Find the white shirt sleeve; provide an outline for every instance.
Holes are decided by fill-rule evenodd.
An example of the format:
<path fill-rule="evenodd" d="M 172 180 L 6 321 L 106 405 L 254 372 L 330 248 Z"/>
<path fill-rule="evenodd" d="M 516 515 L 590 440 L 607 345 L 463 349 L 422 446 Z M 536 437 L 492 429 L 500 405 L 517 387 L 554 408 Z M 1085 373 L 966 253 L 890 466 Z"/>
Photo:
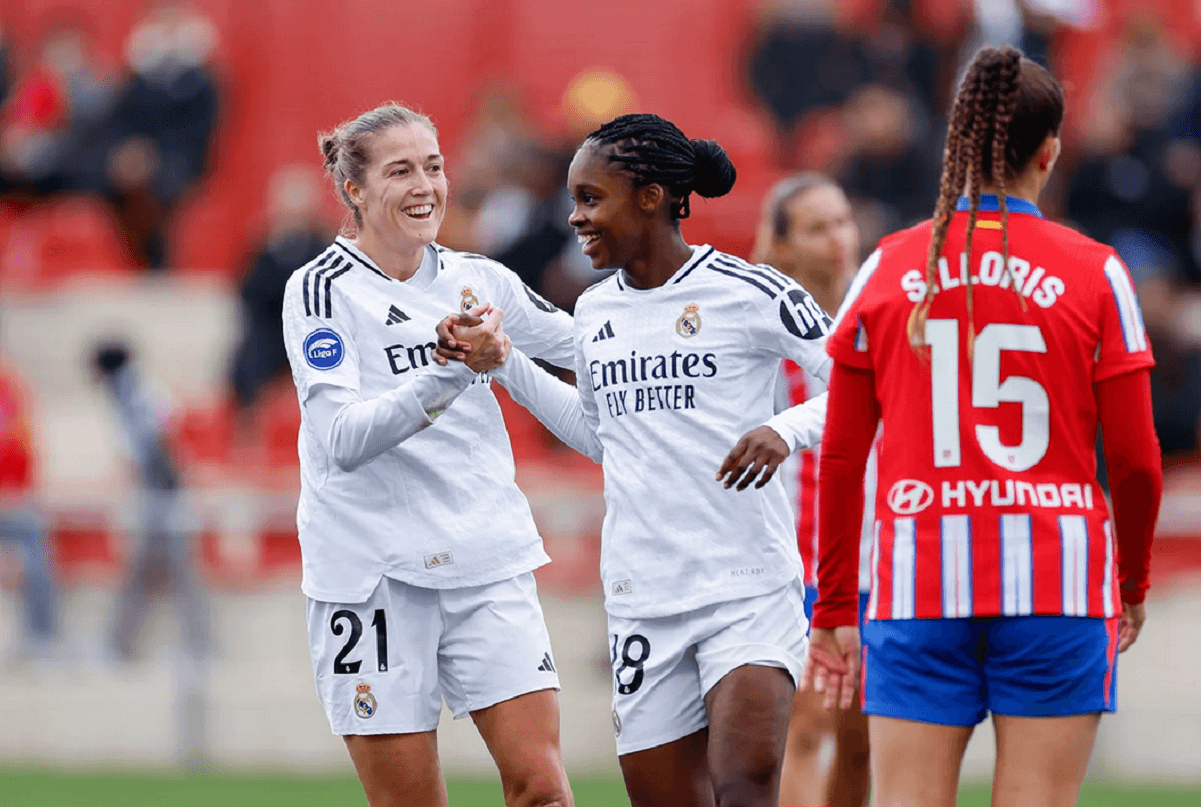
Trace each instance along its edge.
<path fill-rule="evenodd" d="M 504 330 L 510 336 L 514 345 L 528 356 L 542 359 L 558 367 L 574 369 L 573 318 L 533 291 L 510 269 L 494 261 L 488 261 L 497 280 L 493 302 L 504 311 Z"/>
<path fill-rule="evenodd" d="M 476 373 L 462 363 L 454 362 L 445 367 L 435 365 L 398 387 L 372 399 L 364 400 L 357 390 L 324 383 L 312 384 L 308 397 L 303 403 L 307 419 L 326 450 L 341 470 L 352 471 L 429 426 L 476 378 Z"/>
<path fill-rule="evenodd" d="M 759 326 L 751 333 L 755 343 L 776 356 L 790 359 L 815 378 L 828 383 L 832 362 L 824 347 L 830 331 L 831 320 L 807 291 L 793 280 L 771 269 L 777 281 L 785 286 L 774 298 L 765 299 L 756 294 L 749 297 L 759 314 Z M 803 403 L 779 412 L 764 424 L 777 432 L 793 451 L 819 445 L 825 422 L 827 397 L 824 393 Z"/>
<path fill-rule="evenodd" d="M 493 377 L 504 385 L 514 399 L 533 414 L 563 442 L 598 463 L 602 462 L 603 450 L 597 435 L 595 417 L 590 424 L 581 399 L 582 392 L 557 379 L 539 367 L 515 347 L 506 362 L 492 372 Z"/>
<path fill-rule="evenodd" d="M 824 428 L 828 396 L 826 392 L 799 404 L 781 411 L 767 421 L 766 425 L 778 433 L 792 451 L 814 447 L 820 444 Z"/>
<path fill-rule="evenodd" d="M 359 361 L 354 318 L 345 313 L 350 309 L 336 287 L 325 301 L 323 316 L 320 303 L 310 306 L 305 298 L 300 271 L 290 279 L 285 292 L 283 326 L 286 347 L 304 417 L 330 457 L 344 471 L 352 471 L 425 428 L 477 377 L 465 364 L 455 363 L 447 367 L 432 366 L 378 397 L 365 400 L 361 393 Z"/>

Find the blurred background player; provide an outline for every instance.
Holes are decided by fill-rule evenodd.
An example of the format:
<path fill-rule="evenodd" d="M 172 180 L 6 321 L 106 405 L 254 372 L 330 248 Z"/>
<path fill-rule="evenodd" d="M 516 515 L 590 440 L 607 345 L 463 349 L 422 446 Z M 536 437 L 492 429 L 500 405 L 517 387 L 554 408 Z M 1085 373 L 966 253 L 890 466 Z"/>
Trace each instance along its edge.
<path fill-rule="evenodd" d="M 1059 156 L 1064 94 L 1052 75 L 1009 46 L 979 50 L 961 83 L 949 124 L 940 193 L 932 221 L 884 239 L 855 280 L 850 303 L 827 347 L 835 362 L 822 460 L 819 584 L 807 677 L 830 704 L 849 704 L 858 676 L 859 650 L 855 588 L 863 471 L 878 422 L 883 419 L 872 593 L 864 635 L 863 710 L 870 715 L 873 802 L 940 807 L 955 804 L 962 756 L 975 725 L 991 712 L 997 737 L 992 805 L 1075 805 L 1102 713 L 1114 710 L 1117 654 L 1134 643 L 1143 624 L 1151 542 L 1163 486 L 1151 407 L 1149 373 L 1153 361 L 1130 275 L 1112 248 L 1046 221 L 1035 204 Z M 1113 498 L 1113 521 L 1097 481 L 1093 445 L 1100 424 Z"/>
<path fill-rule="evenodd" d="M 860 244 L 851 204 L 839 186 L 832 179 L 814 172 L 791 176 L 772 186 L 764 205 L 751 262 L 769 264 L 800 283 L 826 313 L 836 313 L 858 263 Z M 837 807 L 860 807 L 868 796 L 869 766 L 867 721 L 856 702 L 844 710 L 825 710 L 819 693 L 799 690 L 794 699 L 781 781 L 781 805 L 833 805 Z M 797 544 L 804 565 L 806 616 L 810 618 L 817 597 L 818 487 L 818 448 L 795 452 L 780 471 L 796 505 Z M 826 383 L 786 358 L 778 392 L 778 412 L 825 393 Z M 868 552 L 861 551 L 860 598 L 862 615 L 870 582 L 866 569 L 874 518 L 870 507 L 863 523 Z M 834 745 L 828 768 L 824 763 L 829 741 Z M 868 478 L 874 484 L 874 470 L 869 469 Z"/>
<path fill-rule="evenodd" d="M 354 239 L 339 235 L 320 257 L 295 270 L 284 293 L 284 336 L 301 410 L 299 531 L 313 668 L 318 691 L 334 734 L 342 736 L 371 806 L 447 804 L 437 749 L 437 728 L 444 700 L 456 717 L 471 716 L 496 762 L 508 807 L 573 803 L 559 746 L 558 677 L 532 571 L 549 561 L 526 500 L 515 484 L 512 452 L 499 407 L 484 373 L 503 360 L 511 344 L 499 329 L 503 305 L 516 343 L 562 367 L 571 364 L 571 319 L 531 291 L 514 273 L 489 258 L 445 249 L 435 243 L 447 203 L 448 183 L 435 127 L 428 117 L 396 104 L 384 104 L 319 137 L 325 168 L 352 218 Z M 435 326 L 449 310 L 487 312 L 494 303 L 499 308 L 475 331 L 489 348 L 473 357 L 471 366 L 434 364 Z"/>
<path fill-rule="evenodd" d="M 122 433 L 136 468 L 140 493 L 140 512 L 127 565 L 126 582 L 120 594 L 109 647 L 121 660 L 132 660 L 138 653 L 138 640 L 147 617 L 151 593 L 165 585 L 180 619 L 182 647 L 190 664 L 202 665 L 210 644 L 210 623 L 206 599 L 196 567 L 196 534 L 185 498 L 181 473 L 169 447 L 168 413 L 160 393 L 143 373 L 125 341 L 109 341 L 97 345 L 91 358 L 92 368 L 109 397 L 119 419 Z"/>
<path fill-rule="evenodd" d="M 167 411 L 158 389 L 145 377 L 125 341 L 109 341 L 97 345 L 91 357 L 92 370 L 111 400 L 136 469 L 138 486 L 137 507 L 122 587 L 104 653 L 114 660 L 129 663 L 139 656 L 139 640 L 150 612 L 151 595 L 166 589 L 178 618 L 180 647 L 172 671 L 176 704 L 176 740 L 180 763 L 194 768 L 206 762 L 207 675 L 211 635 L 209 605 L 198 571 L 196 519 L 186 500 L 181 473 L 170 449 Z"/>
<path fill-rule="evenodd" d="M 15 640 L 16 656 L 32 659 L 47 658 L 53 651 L 58 630 L 57 598 L 54 568 L 43 516 L 32 500 L 36 457 L 33 441 L 29 400 L 25 388 L 11 367 L 0 363 L 0 539 L 1 545 L 16 547 L 19 555 L 25 616 L 23 628 Z"/>
<path fill-rule="evenodd" d="M 268 188 L 266 231 L 249 258 L 240 289 L 242 316 L 242 334 L 231 360 L 229 380 L 238 409 L 244 412 L 252 407 L 266 386 L 289 375 L 289 367 L 281 326 L 286 283 L 295 269 L 310 262 L 328 248 L 332 232 L 320 212 L 323 184 L 320 174 L 307 165 L 287 165 L 272 175 Z"/>

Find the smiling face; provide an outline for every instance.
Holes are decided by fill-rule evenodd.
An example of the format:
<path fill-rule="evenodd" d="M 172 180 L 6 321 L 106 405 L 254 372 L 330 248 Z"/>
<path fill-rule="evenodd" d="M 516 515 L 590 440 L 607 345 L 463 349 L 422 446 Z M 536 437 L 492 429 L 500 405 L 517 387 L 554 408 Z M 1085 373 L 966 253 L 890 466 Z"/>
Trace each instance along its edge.
<path fill-rule="evenodd" d="M 575 230 L 584 252 L 591 260 L 594 269 L 626 267 L 647 240 L 647 228 L 653 218 L 656 203 L 661 193 L 657 186 L 635 188 L 628 175 L 617 168 L 609 158 L 608 148 L 585 143 L 575 155 L 568 172 L 568 187 L 575 205 L 568 222 Z"/>
<path fill-rule="evenodd" d="M 435 133 L 419 123 L 391 127 L 375 134 L 367 144 L 370 158 L 363 170 L 362 184 L 347 179 L 346 191 L 362 217 L 362 233 L 401 250 L 425 246 L 435 240 L 444 216 L 448 193 L 448 185 L 444 170 L 444 162 Z"/>

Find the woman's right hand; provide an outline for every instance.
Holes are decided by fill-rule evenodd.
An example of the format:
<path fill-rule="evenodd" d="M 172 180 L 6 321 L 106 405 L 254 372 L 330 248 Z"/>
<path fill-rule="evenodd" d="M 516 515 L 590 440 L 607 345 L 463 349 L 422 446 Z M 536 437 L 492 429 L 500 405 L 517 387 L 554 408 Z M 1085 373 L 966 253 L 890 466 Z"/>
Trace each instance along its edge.
<path fill-rule="evenodd" d="M 434 355 L 435 362 L 444 367 L 452 360 L 465 362 L 467 358 L 467 352 L 470 348 L 470 344 L 466 342 L 460 342 L 454 338 L 452 330 L 455 326 L 474 327 L 480 325 L 483 321 L 482 317 L 492 310 L 491 303 L 485 303 L 477 307 L 472 312 L 452 313 L 439 322 L 436 329 L 438 340 Z"/>
<path fill-rule="evenodd" d="M 450 334 L 457 345 L 468 345 L 462 352 L 466 355 L 463 360 L 469 368 L 478 373 L 489 372 L 504 363 L 507 359 L 512 348 L 512 342 L 502 329 L 503 311 L 498 308 L 492 308 L 474 325 L 459 324 L 450 326 Z"/>
<path fill-rule="evenodd" d="M 810 627 L 809 646 L 798 689 L 825 693 L 824 706 L 828 709 L 836 707 L 847 710 L 852 705 L 855 690 L 859 683 L 860 653 L 860 637 L 858 628 L 854 626 L 842 626 L 832 630 Z"/>

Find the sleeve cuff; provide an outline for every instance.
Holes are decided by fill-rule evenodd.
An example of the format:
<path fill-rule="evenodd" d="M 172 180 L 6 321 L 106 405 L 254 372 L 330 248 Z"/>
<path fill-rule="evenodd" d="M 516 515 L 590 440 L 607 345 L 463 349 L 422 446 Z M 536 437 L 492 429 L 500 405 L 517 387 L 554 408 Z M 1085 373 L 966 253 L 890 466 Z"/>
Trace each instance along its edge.
<path fill-rule="evenodd" d="M 826 601 L 820 600 L 815 604 L 813 613 L 812 626 L 821 629 L 834 629 L 840 627 L 858 625 L 858 596 L 856 595 L 848 599 L 843 597 L 833 598 Z"/>

